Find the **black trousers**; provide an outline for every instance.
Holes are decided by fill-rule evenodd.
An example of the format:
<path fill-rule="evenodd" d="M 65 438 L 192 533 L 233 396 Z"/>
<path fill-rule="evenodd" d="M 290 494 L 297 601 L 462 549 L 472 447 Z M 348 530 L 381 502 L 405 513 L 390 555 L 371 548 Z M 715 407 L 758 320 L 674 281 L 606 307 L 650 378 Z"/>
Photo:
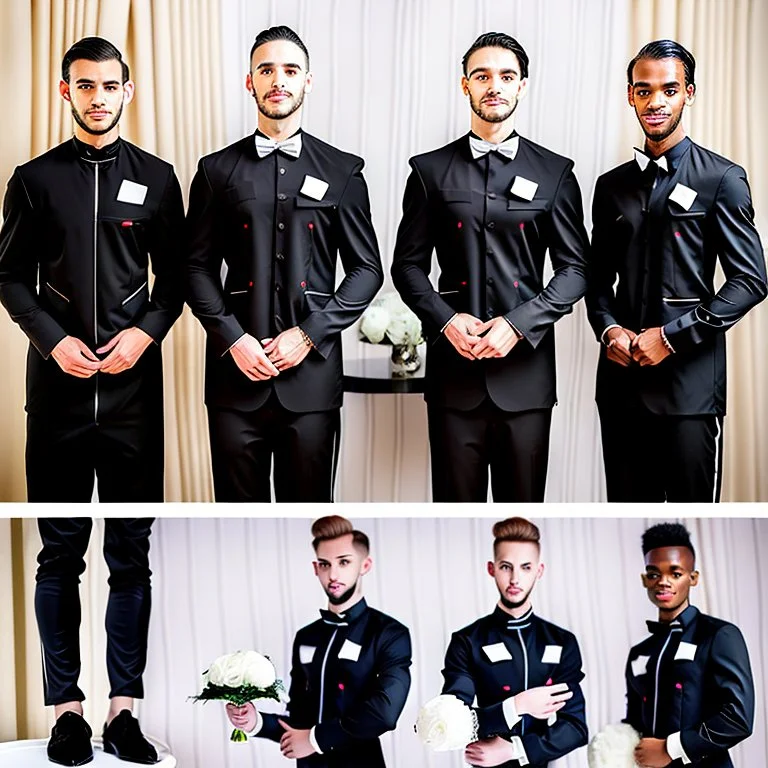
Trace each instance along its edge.
<path fill-rule="evenodd" d="M 77 684 L 81 667 L 79 639 L 80 618 L 79 577 L 85 570 L 84 558 L 92 527 L 91 518 L 40 518 L 38 526 L 43 545 L 38 557 L 35 598 L 35 609 L 43 650 L 43 672 L 46 706 L 85 699 Z M 143 698 L 142 675 L 146 665 L 148 628 L 151 605 L 150 571 L 148 557 L 152 519 L 107 518 L 105 524 L 103 552 L 109 569 L 109 595 L 106 614 L 107 649 L 106 658 L 111 697 L 120 696 Z"/>
<path fill-rule="evenodd" d="M 98 424 L 91 420 L 85 421 L 57 414 L 27 414 L 26 468 L 28 502 L 91 502 L 95 480 L 98 484 L 98 499 L 103 502 L 162 502 L 164 498 L 164 466 L 162 409 L 154 409 L 151 415 L 140 409 L 132 408 L 130 412 L 123 411 L 118 417 L 103 417 Z"/>
<path fill-rule="evenodd" d="M 622 409 L 599 407 L 608 502 L 696 502 L 709 503 L 719 501 L 722 473 L 723 417 L 712 415 L 682 417 L 657 415 L 642 407 Z"/>
<path fill-rule="evenodd" d="M 486 502 L 488 491 L 488 471 L 490 467 L 493 502 L 543 502 L 548 463 L 551 408 L 521 412 L 505 412 L 487 398 L 478 407 L 469 411 L 462 411 L 433 406 L 428 406 L 428 424 L 431 460 L 433 502 Z"/>
<path fill-rule="evenodd" d="M 340 409 L 319 412 L 297 413 L 286 410 L 273 393 L 265 405 L 254 411 L 242 411 L 209 407 L 208 412 L 215 497 L 217 502 L 271 502 L 270 477 L 274 455 L 274 480 L 275 500 L 279 502 L 332 502 L 340 431 Z"/>

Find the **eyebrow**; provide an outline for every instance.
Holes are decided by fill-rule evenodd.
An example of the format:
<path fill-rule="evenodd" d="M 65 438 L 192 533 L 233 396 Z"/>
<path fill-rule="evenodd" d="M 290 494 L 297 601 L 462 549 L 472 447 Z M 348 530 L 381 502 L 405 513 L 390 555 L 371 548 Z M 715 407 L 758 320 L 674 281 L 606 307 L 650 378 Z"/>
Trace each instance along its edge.
<path fill-rule="evenodd" d="M 258 64 L 255 69 L 259 70 L 266 67 L 272 67 L 281 66 L 285 68 L 293 68 L 297 69 L 302 70 L 301 64 L 296 63 L 292 63 L 278 64 L 274 62 L 263 62 Z"/>
<path fill-rule="evenodd" d="M 491 71 L 492 68 L 486 67 L 477 67 L 471 71 L 467 77 L 470 78 L 475 74 L 479 72 L 486 72 Z M 519 73 L 516 69 L 512 68 L 507 68 L 499 70 L 500 74 L 514 74 L 519 75 Z"/>
<path fill-rule="evenodd" d="M 78 84 L 95 84 L 96 81 L 89 78 L 79 78 L 75 81 L 77 85 Z M 103 85 L 118 85 L 120 84 L 118 80 L 109 80 L 103 82 Z"/>
<path fill-rule="evenodd" d="M 500 562 L 500 566 L 505 564 L 514 567 L 514 564 L 509 561 L 503 560 Z M 527 561 L 522 563 L 521 562 L 520 567 L 522 567 L 528 565 L 532 565 L 532 561 Z"/>
<path fill-rule="evenodd" d="M 651 83 L 644 81 L 638 81 L 633 84 L 633 88 L 641 87 L 645 87 L 647 88 L 651 87 Z M 668 88 L 674 86 L 680 87 L 681 83 L 678 81 L 672 81 L 662 85 L 661 88 Z"/>
<path fill-rule="evenodd" d="M 352 554 L 342 554 L 337 556 L 336 557 L 337 560 L 344 558 L 348 558 L 352 557 Z M 328 559 L 322 558 L 318 558 L 318 562 L 323 563 L 328 563 L 331 561 Z"/>

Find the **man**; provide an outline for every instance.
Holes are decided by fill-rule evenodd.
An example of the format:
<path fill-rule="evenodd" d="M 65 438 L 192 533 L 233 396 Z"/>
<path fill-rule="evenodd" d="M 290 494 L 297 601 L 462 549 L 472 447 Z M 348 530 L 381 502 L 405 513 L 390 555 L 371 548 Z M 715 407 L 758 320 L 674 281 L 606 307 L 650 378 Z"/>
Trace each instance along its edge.
<path fill-rule="evenodd" d="M 75 125 L 73 138 L 16 169 L 8 185 L 0 243 L 0 300 L 31 341 L 27 358 L 27 430 L 26 467 L 28 499 L 34 502 L 89 502 L 97 476 L 99 500 L 111 502 L 163 501 L 163 429 L 161 343 L 183 307 L 182 267 L 179 244 L 183 230 L 183 206 L 179 186 L 171 165 L 119 138 L 119 121 L 124 107 L 132 101 L 135 87 L 119 51 L 106 40 L 90 36 L 74 44 L 64 56 L 59 91 L 72 110 Z M 155 280 L 150 292 L 148 269 L 150 254 Z"/>
<path fill-rule="evenodd" d="M 667 39 L 646 44 L 628 66 L 628 98 L 645 135 L 645 151 L 635 150 L 635 158 L 598 178 L 593 204 L 592 279 L 587 301 L 590 322 L 603 347 L 597 371 L 596 398 L 600 415 L 608 501 L 676 501 L 717 502 L 720 496 L 724 415 L 726 407 L 726 369 L 725 332 L 766 296 L 766 273 L 762 245 L 754 226 L 752 205 L 745 171 L 732 162 L 693 143 L 686 135 L 681 117 L 695 97 L 695 59 L 682 45 Z M 716 292 L 713 279 L 718 258 L 726 280 Z"/>
<path fill-rule="evenodd" d="M 360 158 L 342 152 L 301 131 L 302 104 L 312 85 L 307 48 L 290 28 L 282 26 L 260 31 L 252 48 L 246 86 L 258 106 L 257 133 L 201 160 L 191 188 L 188 216 L 189 304 L 207 331 L 206 389 L 216 501 L 270 501 L 270 468 L 274 456 L 275 500 L 332 502 L 342 400 L 342 350 L 340 332 L 357 319 L 382 284 L 381 267 Z M 337 253 L 347 275 L 335 289 Z M 223 283 L 219 274 L 223 261 L 229 270 Z"/>
<path fill-rule="evenodd" d="M 487 33 L 477 38 L 463 58 L 462 88 L 471 108 L 471 132 L 442 148 L 410 159 L 412 171 L 407 182 L 392 269 L 393 282 L 403 298 L 422 321 L 430 345 L 427 359 L 426 394 L 431 455 L 433 501 L 486 501 L 489 465 L 494 501 L 543 501 L 547 470 L 551 410 L 556 401 L 554 325 L 587 290 L 584 272 L 586 240 L 579 187 L 572 172 L 573 162 L 519 136 L 514 130 L 515 109 L 528 88 L 528 56 L 517 41 L 505 34 Z M 434 248 L 440 269 L 437 291 L 428 277 Z M 547 249 L 555 274 L 545 287 L 543 274 Z"/>
<path fill-rule="evenodd" d="M 466 747 L 465 760 L 473 766 L 493 766 L 541 768 L 587 743 L 585 705 L 579 682 L 584 678 L 577 640 L 572 633 L 538 617 L 533 612 L 530 595 L 544 571 L 544 563 L 540 561 L 540 535 L 538 527 L 525 519 L 514 517 L 494 524 L 494 559 L 487 564 L 488 573 L 495 581 L 500 598 L 495 611 L 453 634 L 445 658 L 443 694 L 455 695 L 471 707 L 477 701 L 479 740 Z"/>
<path fill-rule="evenodd" d="M 313 564 L 315 573 L 328 598 L 328 610 L 320 610 L 321 618 L 298 631 L 294 642 L 289 700 L 290 716 L 282 717 L 258 712 L 251 703 L 240 708 L 228 703 L 227 711 L 232 724 L 250 734 L 279 741 L 282 754 L 289 759 L 296 759 L 299 768 L 379 768 L 385 766 L 378 737 L 394 728 L 404 706 L 410 686 L 411 644 L 408 629 L 396 620 L 368 606 L 363 596 L 362 579 L 372 568 L 368 537 L 339 515 L 318 519 L 312 526 L 313 544 L 317 559 Z"/>
<path fill-rule="evenodd" d="M 699 574 L 695 567 L 695 554 L 688 531 L 680 524 L 659 524 L 648 529 L 641 537 L 646 569 L 641 578 L 650 600 L 658 609 L 658 621 L 647 621 L 651 635 L 631 649 L 626 667 L 627 709 L 626 721 L 640 733 L 642 738 L 635 751 L 635 762 L 646 768 L 690 765 L 694 768 L 733 768 L 728 749 L 751 735 L 754 713 L 754 690 L 748 654 L 742 635 L 735 625 L 701 613 L 689 603 L 689 589 L 697 585 Z"/>

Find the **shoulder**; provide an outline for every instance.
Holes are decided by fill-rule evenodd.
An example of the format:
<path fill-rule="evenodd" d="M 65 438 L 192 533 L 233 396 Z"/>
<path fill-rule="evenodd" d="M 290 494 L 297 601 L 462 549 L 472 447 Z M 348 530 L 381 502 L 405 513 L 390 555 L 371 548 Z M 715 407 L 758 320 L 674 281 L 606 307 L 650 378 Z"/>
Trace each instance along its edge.
<path fill-rule="evenodd" d="M 322 619 L 318 619 L 299 629 L 296 633 L 294 641 L 294 645 L 304 644 L 310 639 L 316 637 L 323 625 Z"/>
<path fill-rule="evenodd" d="M 172 164 L 130 142 L 123 140 L 122 150 L 132 158 L 138 161 L 147 168 L 151 169 L 164 173 L 173 173 L 173 168 Z"/>
<path fill-rule="evenodd" d="M 409 635 L 409 630 L 402 622 L 374 608 L 368 608 L 369 614 L 368 621 L 381 630 L 381 632 L 390 635 Z"/>
<path fill-rule="evenodd" d="M 49 181 L 48 174 L 62 165 L 71 163 L 75 158 L 71 138 L 24 163 L 17 166 L 16 173 L 25 185 L 41 181 L 45 183 Z"/>
<path fill-rule="evenodd" d="M 358 156 L 340 149 L 310 134 L 302 132 L 302 145 L 309 150 L 315 158 L 320 158 L 328 162 L 339 169 L 342 173 L 351 173 L 364 165 L 364 159 Z"/>
<path fill-rule="evenodd" d="M 558 640 L 564 646 L 578 646 L 578 642 L 574 633 L 547 620 L 542 618 L 537 615 L 535 618 L 540 632 L 544 634 L 549 638 L 553 640 Z"/>
<path fill-rule="evenodd" d="M 529 157 L 542 165 L 555 172 L 559 169 L 564 171 L 573 167 L 574 161 L 526 138 L 521 136 L 520 139 L 520 148 L 524 150 Z"/>
<path fill-rule="evenodd" d="M 702 613 L 697 616 L 697 632 L 707 636 L 715 636 L 723 634 L 723 636 L 741 636 L 741 632 L 736 625 L 723 619 Z"/>
<path fill-rule="evenodd" d="M 427 172 L 434 168 L 442 170 L 465 144 L 468 140 L 467 135 L 461 137 L 443 146 L 430 151 L 413 156 L 408 160 L 411 167 L 422 172 Z"/>
<path fill-rule="evenodd" d="M 486 634 L 492 623 L 492 614 L 478 618 L 473 622 L 453 632 L 453 638 L 462 638 L 467 640 L 471 640 L 476 637 L 481 636 Z"/>
<path fill-rule="evenodd" d="M 596 183 L 598 187 L 612 187 L 620 184 L 625 180 L 636 163 L 633 159 L 615 167 L 607 171 L 599 176 Z"/>

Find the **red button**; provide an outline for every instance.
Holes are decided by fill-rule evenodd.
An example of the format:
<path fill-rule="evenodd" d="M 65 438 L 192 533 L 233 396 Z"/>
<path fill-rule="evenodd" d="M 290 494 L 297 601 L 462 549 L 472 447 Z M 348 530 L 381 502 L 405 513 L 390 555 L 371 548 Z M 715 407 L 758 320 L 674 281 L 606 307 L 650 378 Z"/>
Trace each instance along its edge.
<path fill-rule="evenodd" d="M 306 287 L 306 283 L 305 281 L 301 281 L 300 285 L 303 289 L 304 288 Z"/>
<path fill-rule="evenodd" d="M 458 223 L 457 221 L 457 226 L 460 230 L 461 229 L 463 225 L 461 221 L 460 221 Z"/>
<path fill-rule="evenodd" d="M 683 685 L 679 682 L 677 682 L 675 687 L 679 690 L 682 690 Z"/>
<path fill-rule="evenodd" d="M 675 237 L 679 238 L 680 236 L 681 238 L 681 233 L 679 231 L 675 231 Z"/>
<path fill-rule="evenodd" d="M 553 684 L 552 678 L 550 678 L 546 681 L 545 685 L 549 686 Z"/>
<path fill-rule="evenodd" d="M 253 285 L 253 281 L 249 281 L 249 287 L 252 287 Z"/>
<path fill-rule="evenodd" d="M 523 230 L 524 228 L 524 222 L 520 222 L 519 226 L 520 230 Z"/>
<path fill-rule="evenodd" d="M 467 285 L 467 281 L 461 281 L 460 285 L 465 286 Z"/>
<path fill-rule="evenodd" d="M 643 695 L 643 699 L 642 699 L 644 703 L 647 702 L 647 698 L 644 696 Z"/>
<path fill-rule="evenodd" d="M 513 285 L 514 285 L 515 288 L 517 288 L 519 284 L 518 281 L 514 281 Z"/>
<path fill-rule="evenodd" d="M 244 223 L 243 226 L 244 229 L 248 229 L 249 227 L 248 223 Z"/>
<path fill-rule="evenodd" d="M 504 691 L 509 691 L 511 690 L 509 685 L 504 685 L 503 688 Z"/>
<path fill-rule="evenodd" d="M 339 683 L 338 685 L 339 689 L 343 691 L 344 689 L 344 685 L 343 683 Z"/>
<path fill-rule="evenodd" d="M 311 221 L 308 225 L 308 227 L 311 231 L 312 230 L 314 229 L 314 225 Z"/>
<path fill-rule="evenodd" d="M 126 220 L 128 221 L 123 221 L 121 224 L 122 227 L 132 227 L 133 225 L 133 221 L 130 221 Z"/>

